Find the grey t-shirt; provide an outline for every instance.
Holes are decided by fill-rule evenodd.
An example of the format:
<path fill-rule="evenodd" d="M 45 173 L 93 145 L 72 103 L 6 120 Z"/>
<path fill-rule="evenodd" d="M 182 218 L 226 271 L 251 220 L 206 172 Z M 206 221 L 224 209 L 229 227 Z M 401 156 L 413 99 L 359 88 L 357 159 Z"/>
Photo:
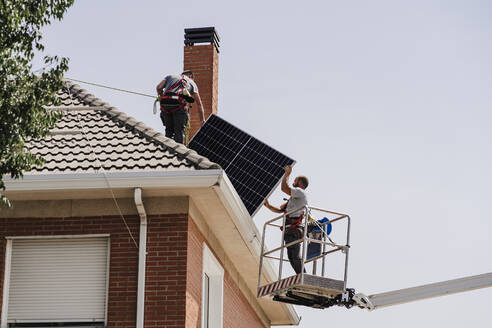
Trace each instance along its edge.
<path fill-rule="evenodd" d="M 192 79 L 185 75 L 169 75 L 165 77 L 165 79 L 164 94 L 168 92 L 174 92 L 178 89 L 177 88 L 169 89 L 170 88 L 182 79 L 183 79 L 187 82 L 186 84 L 186 88 L 190 93 L 191 94 L 198 93 L 198 88 L 196 84 Z"/>
<path fill-rule="evenodd" d="M 308 202 L 307 199 L 306 191 L 300 188 L 294 187 L 292 188 L 291 189 L 291 196 L 288 201 L 286 209 L 287 214 L 288 213 L 293 210 L 306 206 Z M 292 217 L 297 217 L 301 215 L 304 211 L 303 207 L 301 209 L 297 211 L 290 214 L 288 215 Z"/>

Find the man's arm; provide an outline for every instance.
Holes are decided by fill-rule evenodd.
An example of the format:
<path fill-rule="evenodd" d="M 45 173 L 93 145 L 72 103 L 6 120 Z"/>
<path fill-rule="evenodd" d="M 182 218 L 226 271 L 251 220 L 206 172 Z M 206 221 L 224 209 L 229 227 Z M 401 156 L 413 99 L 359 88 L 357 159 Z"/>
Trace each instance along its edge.
<path fill-rule="evenodd" d="M 290 196 L 291 194 L 291 189 L 288 184 L 289 177 L 291 173 L 292 169 L 292 167 L 291 166 L 287 166 L 284 168 L 285 172 L 284 177 L 283 177 L 281 185 L 281 190 Z"/>
<path fill-rule="evenodd" d="M 198 112 L 200 117 L 201 125 L 203 125 L 205 121 L 204 114 L 204 112 L 201 99 L 199 94 L 197 93 L 193 93 L 193 97 L 198 106 Z"/>
<path fill-rule="evenodd" d="M 275 213 L 282 213 L 285 211 L 281 208 L 284 207 L 285 209 L 284 203 L 282 206 L 278 207 L 273 206 L 267 201 L 269 200 L 265 200 L 264 205 L 266 207 L 270 210 Z"/>
<path fill-rule="evenodd" d="M 163 91 L 163 89 L 166 83 L 165 79 L 163 80 L 157 85 L 156 90 L 158 95 L 161 96 Z"/>

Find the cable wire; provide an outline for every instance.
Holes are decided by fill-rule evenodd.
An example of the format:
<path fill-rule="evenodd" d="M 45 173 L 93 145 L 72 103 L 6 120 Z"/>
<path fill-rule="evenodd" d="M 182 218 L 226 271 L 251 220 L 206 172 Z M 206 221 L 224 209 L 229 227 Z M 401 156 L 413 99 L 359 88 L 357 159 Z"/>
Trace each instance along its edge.
<path fill-rule="evenodd" d="M 105 170 L 99 158 L 95 152 L 85 131 L 84 127 L 81 122 L 80 117 L 78 112 L 77 114 L 77 120 L 85 139 L 86 139 L 92 153 L 96 160 L 99 165 L 99 167 L 102 171 L 104 177 L 111 194 L 116 208 L 135 246 L 138 250 L 138 245 L 129 227 L 118 203 L 108 178 Z M 69 96 L 73 105 L 73 99 L 70 90 L 68 90 Z"/>
<path fill-rule="evenodd" d="M 96 83 L 79 80 L 71 78 L 65 77 L 65 79 L 77 82 L 95 86 L 109 89 L 122 92 L 139 95 L 153 98 L 155 99 L 159 97 L 155 96 L 129 90 L 122 89 L 109 86 Z"/>
<path fill-rule="evenodd" d="M 112 90 L 117 91 L 133 94 L 142 96 L 154 98 L 155 100 L 153 106 L 153 111 L 154 115 L 157 114 L 157 105 L 159 102 L 159 97 L 157 96 L 153 96 L 146 94 L 129 90 L 122 89 L 109 86 L 91 82 L 84 81 L 67 77 L 64 78 L 68 80 L 86 84 L 95 86 L 105 88 Z M 185 146 L 187 146 L 189 142 L 190 132 L 191 126 L 190 122 L 191 120 L 191 116 L 192 115 L 188 114 L 188 121 L 185 130 L 185 138 L 184 142 Z"/>
<path fill-rule="evenodd" d="M 112 198 L 120 216 L 121 217 L 136 248 L 138 249 L 138 245 L 128 225 L 116 199 L 115 195 L 111 186 L 105 170 L 99 158 L 95 152 L 85 132 L 85 130 L 80 121 L 80 117 L 78 112 L 77 114 L 77 118 L 78 122 L 79 123 L 85 138 L 86 139 L 89 146 L 93 155 L 98 163 L 109 189 L 112 196 Z"/>

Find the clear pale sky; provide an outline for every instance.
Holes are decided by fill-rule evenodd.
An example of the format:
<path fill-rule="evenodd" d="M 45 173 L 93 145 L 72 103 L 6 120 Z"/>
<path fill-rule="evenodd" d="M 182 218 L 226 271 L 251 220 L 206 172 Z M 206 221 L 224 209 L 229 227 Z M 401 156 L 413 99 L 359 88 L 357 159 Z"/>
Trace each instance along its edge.
<path fill-rule="evenodd" d="M 183 28 L 190 27 L 216 26 L 221 38 L 219 85 L 219 115 L 263 141 L 297 160 L 293 174 L 306 174 L 311 180 L 309 194 L 310 204 L 351 214 L 353 223 L 348 286 L 360 292 L 371 294 L 492 271 L 492 202 L 491 198 L 492 168 L 492 3 L 487 1 L 266 1 L 77 1 L 62 21 L 44 29 L 47 53 L 70 57 L 69 77 L 152 94 L 158 82 L 167 74 L 181 71 L 183 56 Z M 296 307 L 303 319 L 299 327 L 435 327 L 460 328 L 465 326 L 490 327 L 492 323 L 492 288 L 400 305 L 371 312 L 355 308 L 313 309 Z M 118 93 L 82 84 L 90 92 L 157 130 L 164 131 L 158 117 L 152 114 L 152 99 Z M 253 218 L 260 229 L 271 213 L 264 208 Z M 269 200 L 276 205 L 285 197 L 278 189 Z"/>

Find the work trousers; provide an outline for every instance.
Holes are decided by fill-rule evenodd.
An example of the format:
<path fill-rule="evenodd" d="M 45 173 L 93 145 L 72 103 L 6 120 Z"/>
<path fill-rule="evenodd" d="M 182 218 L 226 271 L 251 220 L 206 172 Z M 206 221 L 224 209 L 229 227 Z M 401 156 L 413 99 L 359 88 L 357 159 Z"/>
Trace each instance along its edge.
<path fill-rule="evenodd" d="M 301 245 L 303 243 L 298 243 L 291 246 L 287 247 L 287 252 L 289 261 L 292 267 L 297 274 L 301 273 L 302 267 L 302 259 L 300 255 Z M 285 245 L 296 240 L 301 239 L 303 235 L 303 231 L 302 227 L 296 227 L 298 228 L 288 230 L 285 232 L 284 237 Z"/>
<path fill-rule="evenodd" d="M 162 122 L 165 127 L 165 136 L 173 139 L 177 142 L 183 144 L 184 142 L 184 138 L 185 128 L 189 119 L 188 115 L 188 111 L 184 108 L 179 109 L 173 113 L 166 113 L 162 110 L 160 115 Z"/>

